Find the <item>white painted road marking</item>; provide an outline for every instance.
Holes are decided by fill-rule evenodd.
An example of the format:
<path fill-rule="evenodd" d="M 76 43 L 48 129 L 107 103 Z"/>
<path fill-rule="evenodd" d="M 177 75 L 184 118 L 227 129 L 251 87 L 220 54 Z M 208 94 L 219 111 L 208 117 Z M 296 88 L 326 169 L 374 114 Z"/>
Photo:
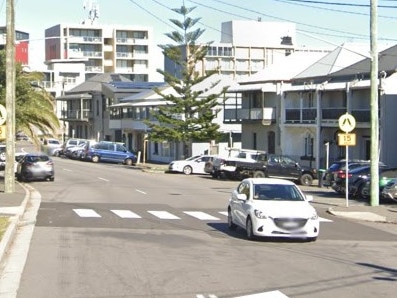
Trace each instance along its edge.
<path fill-rule="evenodd" d="M 148 213 L 150 213 L 155 216 L 161 219 L 180 219 L 180 218 L 166 211 L 148 211 Z"/>
<path fill-rule="evenodd" d="M 220 220 L 220 219 L 209 214 L 199 211 L 184 211 L 184 213 L 201 220 Z"/>
<path fill-rule="evenodd" d="M 197 219 L 205 221 L 206 220 L 213 220 L 217 221 L 222 219 L 201 211 L 182 211 L 187 215 L 191 216 Z M 121 218 L 141 218 L 143 217 L 134 212 L 129 210 L 121 210 L 116 209 L 112 210 L 109 210 Z M 72 209 L 76 214 L 81 217 L 101 217 L 101 215 L 96 212 L 92 209 Z M 167 211 L 146 211 L 149 213 L 161 219 L 181 219 L 181 218 Z M 333 221 L 325 218 L 319 217 L 320 222 L 333 222 Z M 223 215 L 227 217 L 227 211 L 219 211 L 218 213 Z"/>
<path fill-rule="evenodd" d="M 110 180 L 100 177 L 96 177 L 99 179 L 104 181 L 109 182 Z"/>
<path fill-rule="evenodd" d="M 112 212 L 121 218 L 141 218 L 141 216 L 129 210 L 111 210 L 111 212 Z"/>
<path fill-rule="evenodd" d="M 288 298 L 288 296 L 287 296 L 281 292 L 277 290 L 278 291 L 273 291 L 265 292 L 249 295 L 234 297 L 237 298 Z"/>
<path fill-rule="evenodd" d="M 136 189 L 136 191 L 143 194 L 147 194 L 147 193 L 138 189 Z"/>
<path fill-rule="evenodd" d="M 100 215 L 92 209 L 73 209 L 74 212 L 81 217 L 90 217 L 99 218 L 102 216 Z"/>

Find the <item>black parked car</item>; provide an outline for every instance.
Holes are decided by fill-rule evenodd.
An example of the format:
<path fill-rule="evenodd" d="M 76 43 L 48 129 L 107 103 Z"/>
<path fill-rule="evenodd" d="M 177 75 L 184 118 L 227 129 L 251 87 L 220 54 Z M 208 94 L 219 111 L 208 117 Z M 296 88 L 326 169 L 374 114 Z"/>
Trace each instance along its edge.
<path fill-rule="evenodd" d="M 371 178 L 370 174 L 361 177 L 355 181 L 351 188 L 351 193 L 355 196 L 361 199 L 366 200 L 370 199 Z M 379 194 L 381 195 L 384 188 L 389 182 L 394 180 L 397 176 L 397 168 L 379 168 Z"/>
<path fill-rule="evenodd" d="M 364 184 L 363 183 L 368 180 L 370 175 L 371 169 L 371 165 L 364 165 L 366 166 L 361 166 L 354 169 L 348 172 L 348 187 L 349 195 L 353 196 L 357 196 L 360 191 L 361 191 Z M 346 182 L 346 173 L 344 172 L 343 174 L 339 174 L 336 178 L 332 186 L 335 191 L 341 194 L 345 194 L 346 188 L 345 184 Z M 379 166 L 379 173 L 388 170 L 394 170 L 387 167 L 385 165 L 381 164 Z"/>
<path fill-rule="evenodd" d="M 338 176 L 341 178 L 341 177 L 345 177 L 346 167 L 346 160 L 340 160 L 332 163 L 331 165 L 326 171 L 323 176 L 323 186 L 332 186 Z M 350 160 L 347 162 L 348 166 L 348 171 L 350 171 L 354 169 L 365 165 L 369 165 L 371 161 L 365 160 Z"/>

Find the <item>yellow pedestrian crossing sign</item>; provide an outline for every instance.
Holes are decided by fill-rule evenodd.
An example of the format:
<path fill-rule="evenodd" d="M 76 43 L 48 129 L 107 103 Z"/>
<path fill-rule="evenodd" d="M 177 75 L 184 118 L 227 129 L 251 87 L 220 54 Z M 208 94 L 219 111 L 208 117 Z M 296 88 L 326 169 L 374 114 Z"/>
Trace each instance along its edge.
<path fill-rule="evenodd" d="M 356 125 L 356 121 L 354 117 L 351 114 L 347 113 L 339 117 L 339 127 L 343 132 L 348 133 L 350 132 L 354 129 Z"/>
<path fill-rule="evenodd" d="M 6 121 L 7 110 L 6 109 L 3 105 L 0 104 L 0 125 L 3 125 Z"/>

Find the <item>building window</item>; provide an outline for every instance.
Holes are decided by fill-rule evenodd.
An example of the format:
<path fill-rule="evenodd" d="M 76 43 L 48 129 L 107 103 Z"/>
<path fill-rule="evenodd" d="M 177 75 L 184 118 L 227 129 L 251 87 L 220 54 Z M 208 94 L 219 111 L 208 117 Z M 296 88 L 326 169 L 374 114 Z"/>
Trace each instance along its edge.
<path fill-rule="evenodd" d="M 307 136 L 305 138 L 305 156 L 313 156 L 314 143 L 314 139 L 311 134 L 307 134 Z"/>
<path fill-rule="evenodd" d="M 269 131 L 271 132 L 268 132 L 267 137 L 268 146 L 268 150 L 267 150 L 269 154 L 275 154 L 275 133 L 273 131 Z"/>

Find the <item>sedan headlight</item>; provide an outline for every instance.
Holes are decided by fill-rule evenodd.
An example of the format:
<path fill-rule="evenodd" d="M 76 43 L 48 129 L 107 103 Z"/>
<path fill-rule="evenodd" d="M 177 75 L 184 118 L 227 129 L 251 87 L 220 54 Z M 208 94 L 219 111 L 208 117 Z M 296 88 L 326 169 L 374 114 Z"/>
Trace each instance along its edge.
<path fill-rule="evenodd" d="M 317 220 L 318 218 L 318 217 L 317 213 L 313 213 L 315 214 L 311 214 L 313 215 L 309 218 L 312 220 Z"/>
<path fill-rule="evenodd" d="M 260 219 L 266 219 L 267 217 L 267 216 L 263 211 L 256 209 L 254 211 L 255 216 Z"/>

